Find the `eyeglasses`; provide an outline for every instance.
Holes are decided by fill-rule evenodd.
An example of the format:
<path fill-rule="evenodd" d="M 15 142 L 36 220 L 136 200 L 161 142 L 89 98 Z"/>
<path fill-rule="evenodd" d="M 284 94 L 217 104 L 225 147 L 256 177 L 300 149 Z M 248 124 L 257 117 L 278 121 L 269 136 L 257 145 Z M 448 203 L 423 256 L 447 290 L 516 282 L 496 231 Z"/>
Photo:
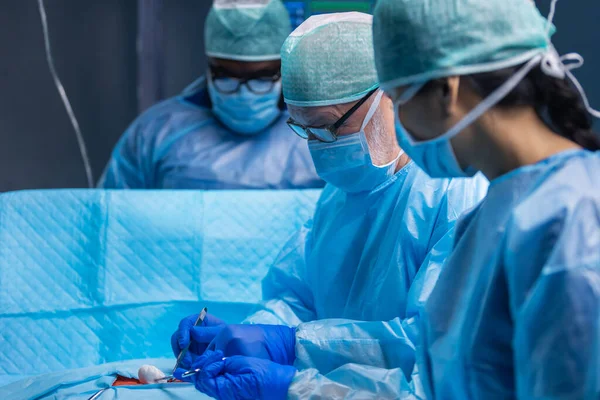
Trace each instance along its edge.
<path fill-rule="evenodd" d="M 320 141 L 327 143 L 331 143 L 337 141 L 338 137 L 337 131 L 348 119 L 355 112 L 379 89 L 375 88 L 366 95 L 341 117 L 338 121 L 331 125 L 323 127 L 310 127 L 297 123 L 291 118 L 288 119 L 287 124 L 297 135 L 304 139 L 308 139 L 312 135 Z"/>
<path fill-rule="evenodd" d="M 259 95 L 263 95 L 272 91 L 275 85 L 281 78 L 281 73 L 277 72 L 270 76 L 261 76 L 237 77 L 227 75 L 227 73 L 219 69 L 210 69 L 211 79 L 217 91 L 223 94 L 233 94 L 239 92 L 242 85 L 244 85 L 252 92 Z"/>

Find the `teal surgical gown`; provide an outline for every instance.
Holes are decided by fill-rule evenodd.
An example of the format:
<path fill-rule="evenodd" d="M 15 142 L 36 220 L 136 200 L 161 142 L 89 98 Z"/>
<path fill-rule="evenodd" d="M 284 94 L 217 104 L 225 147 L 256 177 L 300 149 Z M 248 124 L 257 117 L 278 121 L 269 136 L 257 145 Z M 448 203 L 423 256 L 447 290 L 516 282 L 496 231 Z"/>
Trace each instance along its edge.
<path fill-rule="evenodd" d="M 492 181 L 486 199 L 457 224 L 456 245 L 425 308 L 423 333 L 425 362 L 420 369 L 431 399 L 597 399 L 600 395 L 600 323 L 600 153 L 577 150 L 561 153 L 537 164 L 520 168 Z"/>
<path fill-rule="evenodd" d="M 432 179 L 411 162 L 383 184 L 370 193 L 348 194 L 330 185 L 324 189 L 312 221 L 288 243 L 263 281 L 263 304 L 246 322 L 285 324 L 297 327 L 296 364 L 300 371 L 290 389 L 291 397 L 320 396 L 326 398 L 337 395 L 351 397 L 351 386 L 366 391 L 367 395 L 379 397 L 398 396 L 402 371 L 409 377 L 413 371 L 420 310 L 433 287 L 443 263 L 452 247 L 454 223 L 460 215 L 477 204 L 484 197 L 488 182 L 480 176 L 473 179 Z"/>
<path fill-rule="evenodd" d="M 178 96 L 159 103 L 144 113 L 129 127 L 116 146 L 98 185 L 103 188 L 141 189 L 297 189 L 322 187 L 323 183 L 317 175 L 305 140 L 301 139 L 290 130 L 286 123 L 289 116 L 284 110 L 279 119 L 262 133 L 252 136 L 245 136 L 234 133 L 219 122 L 213 115 L 204 79 L 200 79 Z"/>

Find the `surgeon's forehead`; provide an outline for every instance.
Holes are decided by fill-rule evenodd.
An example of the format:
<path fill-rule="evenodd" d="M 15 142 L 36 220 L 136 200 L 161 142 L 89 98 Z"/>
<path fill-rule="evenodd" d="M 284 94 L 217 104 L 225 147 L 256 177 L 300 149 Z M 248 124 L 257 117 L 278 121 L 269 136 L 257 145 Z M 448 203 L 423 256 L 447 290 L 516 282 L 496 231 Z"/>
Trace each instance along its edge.
<path fill-rule="evenodd" d="M 341 111 L 339 106 L 328 106 L 304 107 L 288 105 L 288 110 L 293 120 L 298 123 L 306 126 L 317 127 L 334 124 L 343 114 Z"/>

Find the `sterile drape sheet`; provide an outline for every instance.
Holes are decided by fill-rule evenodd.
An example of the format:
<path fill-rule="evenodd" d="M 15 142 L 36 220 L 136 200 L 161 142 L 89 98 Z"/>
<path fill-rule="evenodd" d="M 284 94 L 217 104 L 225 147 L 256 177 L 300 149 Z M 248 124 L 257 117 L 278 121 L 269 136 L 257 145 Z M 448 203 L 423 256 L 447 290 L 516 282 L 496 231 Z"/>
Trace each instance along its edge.
<path fill-rule="evenodd" d="M 260 282 L 286 240 L 311 217 L 320 191 L 136 191 L 56 190 L 16 192 L 0 195 L 0 386 L 23 377 L 129 359 L 171 356 L 169 339 L 180 319 L 207 306 L 211 312 L 232 323 L 241 321 L 261 298 Z"/>

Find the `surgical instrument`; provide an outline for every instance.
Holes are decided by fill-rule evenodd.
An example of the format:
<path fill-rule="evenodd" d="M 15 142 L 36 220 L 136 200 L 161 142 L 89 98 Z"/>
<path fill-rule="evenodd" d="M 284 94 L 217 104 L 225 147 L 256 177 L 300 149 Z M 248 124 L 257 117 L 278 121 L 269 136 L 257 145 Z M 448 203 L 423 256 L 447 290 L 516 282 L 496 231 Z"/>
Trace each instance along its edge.
<path fill-rule="evenodd" d="M 181 350 L 177 358 L 176 363 L 170 375 L 164 377 L 156 381 L 156 383 L 168 383 L 173 381 L 176 379 L 174 376 L 175 371 L 177 370 L 181 362 L 187 353 L 191 344 L 190 342 L 185 348 Z M 200 313 L 194 325 L 195 326 L 202 324 L 207 314 L 207 309 L 205 306 Z"/>
<path fill-rule="evenodd" d="M 88 400 L 95 400 L 99 398 L 101 394 L 105 392 L 108 388 L 103 388 L 91 396 Z"/>
<path fill-rule="evenodd" d="M 171 375 L 173 375 L 179 366 L 181 362 L 187 353 L 191 344 L 191 340 L 190 343 L 183 349 L 182 349 L 177 358 L 176 363 L 172 371 Z M 204 320 L 207 314 L 207 308 L 205 307 L 200 313 L 194 325 L 195 326 L 199 326 Z"/>
<path fill-rule="evenodd" d="M 197 368 L 197 369 L 187 371 L 182 374 L 182 378 L 185 378 L 196 374 L 202 370 L 201 368 Z"/>

